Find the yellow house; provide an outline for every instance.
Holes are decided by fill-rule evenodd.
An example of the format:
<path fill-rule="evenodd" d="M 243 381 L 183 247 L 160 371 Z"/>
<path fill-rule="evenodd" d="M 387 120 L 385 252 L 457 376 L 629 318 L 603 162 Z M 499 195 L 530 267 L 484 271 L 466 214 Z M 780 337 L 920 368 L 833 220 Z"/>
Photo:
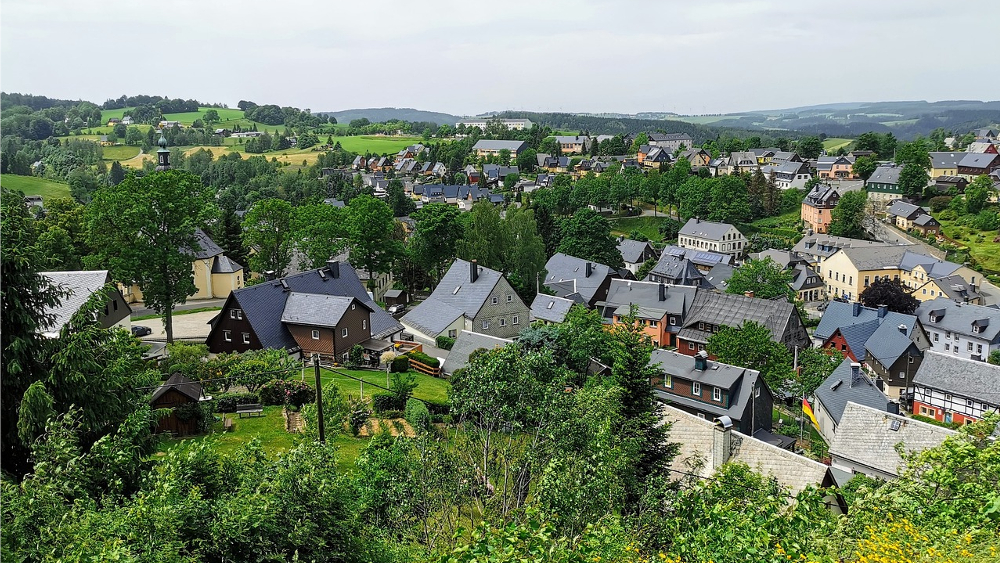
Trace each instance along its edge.
<path fill-rule="evenodd" d="M 916 289 L 913 294 L 919 301 L 928 301 L 943 297 L 959 302 L 963 302 L 978 305 L 983 305 L 981 294 L 977 292 L 977 287 L 971 284 L 961 276 L 956 274 L 926 281 L 923 285 Z"/>
<path fill-rule="evenodd" d="M 187 299 L 198 299 L 227 298 L 232 291 L 243 288 L 245 284 L 244 270 L 242 266 L 225 255 L 223 249 L 216 244 L 203 230 L 197 229 L 195 234 L 200 251 L 194 252 L 192 265 L 193 278 L 197 291 Z M 138 285 L 134 285 L 122 291 L 129 304 L 144 300 Z"/>
<path fill-rule="evenodd" d="M 943 176 L 958 176 L 958 162 L 967 154 L 963 152 L 930 152 L 931 165 L 930 174 L 930 178 L 933 179 Z"/>
<path fill-rule="evenodd" d="M 875 279 L 891 279 L 898 280 L 913 292 L 914 297 L 922 301 L 954 294 L 958 298 L 967 299 L 971 302 L 981 299 L 975 291 L 981 281 L 981 275 L 967 267 L 908 250 L 908 246 L 896 247 L 869 247 L 843 248 L 825 260 L 819 267 L 824 278 L 829 296 L 855 300 Z"/>

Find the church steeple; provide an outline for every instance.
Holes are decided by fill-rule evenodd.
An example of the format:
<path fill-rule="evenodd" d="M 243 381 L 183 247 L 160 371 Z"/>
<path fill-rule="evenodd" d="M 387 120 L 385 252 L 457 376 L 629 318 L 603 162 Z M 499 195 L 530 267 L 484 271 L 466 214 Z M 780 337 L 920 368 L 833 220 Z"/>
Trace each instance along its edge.
<path fill-rule="evenodd" d="M 158 142 L 159 149 L 157 150 L 158 164 L 156 168 L 157 171 L 162 171 L 169 170 L 170 168 L 169 158 L 170 152 L 167 148 L 167 142 L 162 133 Z"/>

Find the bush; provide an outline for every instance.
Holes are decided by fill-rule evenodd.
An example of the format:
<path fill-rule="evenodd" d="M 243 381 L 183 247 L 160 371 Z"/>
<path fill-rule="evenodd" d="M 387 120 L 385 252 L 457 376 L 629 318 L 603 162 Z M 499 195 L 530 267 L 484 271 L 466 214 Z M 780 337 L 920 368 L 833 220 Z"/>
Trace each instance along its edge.
<path fill-rule="evenodd" d="M 440 362 L 435 358 L 428 355 L 422 352 L 416 351 L 415 350 L 408 353 L 409 356 L 414 360 L 433 368 L 437 368 L 440 366 Z"/>
<path fill-rule="evenodd" d="M 451 406 L 450 403 L 444 402 L 429 401 L 425 401 L 424 404 L 428 409 L 431 414 L 436 415 L 449 415 Z"/>
<path fill-rule="evenodd" d="M 936 213 L 945 210 L 948 206 L 952 199 L 952 197 L 948 196 L 934 196 L 929 201 L 929 205 L 932 211 Z"/>
<path fill-rule="evenodd" d="M 168 357 L 160 361 L 159 366 L 162 373 L 168 376 L 176 373 L 180 373 L 192 379 L 201 379 L 205 361 L 209 353 L 207 345 L 182 342 L 177 342 L 167 346 Z"/>
<path fill-rule="evenodd" d="M 941 212 L 939 216 L 939 220 L 948 221 L 955 221 L 958 215 L 954 210 L 949 208 Z"/>
<path fill-rule="evenodd" d="M 173 409 L 174 414 L 179 421 L 184 422 L 195 420 L 197 433 L 206 433 L 211 430 L 214 419 L 212 412 L 212 405 L 210 401 L 204 402 L 192 402 L 181 405 Z"/>
<path fill-rule="evenodd" d="M 259 393 L 261 401 L 264 405 L 282 405 L 287 404 L 299 407 L 304 404 L 315 402 L 316 395 L 314 389 L 306 383 L 300 381 L 286 380 L 279 380 L 275 379 L 265 384 L 260 388 Z"/>
<path fill-rule="evenodd" d="M 395 395 L 386 393 L 373 394 L 371 405 L 374 412 L 379 414 L 383 414 L 387 411 L 400 410 L 405 406 L 397 398 Z"/>
<path fill-rule="evenodd" d="M 347 365 L 348 369 L 356 369 L 362 365 L 364 356 L 364 348 L 359 344 L 355 344 L 349 351 Z"/>
<path fill-rule="evenodd" d="M 260 403 L 260 396 L 256 393 L 224 393 L 216 396 L 214 398 L 216 412 L 227 413 L 236 412 L 236 405 Z"/>
<path fill-rule="evenodd" d="M 390 371 L 394 373 L 398 373 L 405 372 L 409 370 L 409 357 L 405 356 L 399 356 L 392 361 Z"/>
<path fill-rule="evenodd" d="M 455 342 L 455 339 L 444 335 L 439 335 L 435 341 L 437 347 L 446 350 L 451 350 Z"/>
<path fill-rule="evenodd" d="M 406 401 L 405 414 L 405 418 L 415 429 L 422 430 L 426 430 L 430 428 L 431 417 L 430 413 L 424 403 L 417 399 L 412 398 Z"/>

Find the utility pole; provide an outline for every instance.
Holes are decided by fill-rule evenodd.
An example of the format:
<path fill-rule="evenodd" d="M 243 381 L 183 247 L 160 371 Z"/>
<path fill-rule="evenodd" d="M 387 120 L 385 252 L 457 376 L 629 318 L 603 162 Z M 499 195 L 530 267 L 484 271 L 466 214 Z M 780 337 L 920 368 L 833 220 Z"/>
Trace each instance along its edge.
<path fill-rule="evenodd" d="M 315 378 L 318 424 L 319 441 L 325 444 L 325 437 L 324 420 L 322 396 L 322 390 L 319 355 L 317 354 L 313 356 L 313 362 Z"/>

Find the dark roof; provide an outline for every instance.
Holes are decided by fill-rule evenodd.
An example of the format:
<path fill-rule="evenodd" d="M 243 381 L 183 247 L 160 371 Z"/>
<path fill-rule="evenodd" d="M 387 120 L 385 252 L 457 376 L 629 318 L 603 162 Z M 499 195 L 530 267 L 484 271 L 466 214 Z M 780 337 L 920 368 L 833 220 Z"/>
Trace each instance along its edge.
<path fill-rule="evenodd" d="M 156 389 L 153 393 L 150 400 L 151 404 L 156 401 L 171 389 L 173 389 L 194 401 L 200 401 L 203 396 L 203 390 L 202 385 L 190 379 L 179 373 L 175 373 L 169 377 L 167 381 Z"/>
<path fill-rule="evenodd" d="M 383 338 L 401 331 L 402 327 L 395 319 L 371 300 L 352 266 L 347 263 L 338 263 L 339 276 L 334 278 L 329 267 L 281 278 L 289 286 L 289 291 L 284 290 L 279 280 L 265 282 L 233 291 L 229 299 L 234 299 L 243 310 L 245 317 L 250 323 L 258 339 L 264 348 L 287 349 L 295 347 L 296 343 L 281 320 L 288 296 L 292 293 L 304 293 L 355 297 L 371 309 L 371 332 L 373 338 Z"/>
<path fill-rule="evenodd" d="M 901 200 L 895 200 L 886 209 L 886 214 L 889 215 L 899 217 L 903 217 L 907 219 L 912 219 L 918 215 L 927 213 L 921 207 Z"/>
<path fill-rule="evenodd" d="M 815 391 L 815 397 L 829 413 L 835 424 L 839 424 L 847 404 L 851 402 L 870 407 L 888 413 L 898 413 L 898 407 L 884 394 L 877 388 L 859 366 L 857 374 L 852 373 L 852 361 L 848 358 L 843 361 Z"/>
<path fill-rule="evenodd" d="M 469 356 L 477 350 L 482 349 L 491 350 L 503 347 L 513 342 L 512 340 L 482 334 L 463 330 L 459 334 L 445 360 L 443 368 L 446 373 L 451 374 L 467 366 L 469 362 Z"/>
<path fill-rule="evenodd" d="M 212 272 L 214 274 L 235 273 L 243 270 L 243 266 L 232 260 L 225 255 L 222 254 L 217 256 L 213 263 Z"/>
<path fill-rule="evenodd" d="M 535 319 L 556 323 L 560 323 L 564 321 L 566 316 L 571 308 L 576 302 L 571 299 L 538 293 L 530 306 L 531 314 Z"/>
<path fill-rule="evenodd" d="M 839 199 L 840 195 L 837 189 L 828 184 L 821 183 L 814 186 L 812 190 L 807 194 L 803 202 L 807 205 L 813 207 L 831 205 L 831 199 Z"/>
<path fill-rule="evenodd" d="M 880 324 L 879 319 L 874 319 L 863 323 L 844 326 L 837 329 L 845 341 L 849 349 L 859 361 L 864 361 L 866 357 L 865 344 L 874 332 L 879 328 Z"/>
<path fill-rule="evenodd" d="M 418 305 L 404 316 L 401 320 L 407 324 L 430 329 L 426 334 L 437 334 L 461 315 L 471 319 L 475 317 L 503 276 L 500 272 L 477 265 L 478 276 L 475 282 L 471 281 L 471 263 L 461 259 L 456 259 L 433 292 L 431 297 Z M 521 299 L 515 295 L 513 299 Z"/>
<path fill-rule="evenodd" d="M 738 414 L 744 412 L 753 395 L 754 389 L 759 386 L 767 387 L 758 371 L 708 360 L 708 369 L 700 371 L 694 369 L 694 357 L 667 350 L 657 349 L 651 353 L 649 365 L 672 376 L 699 382 L 703 385 L 717 386 L 729 390 L 730 396 L 729 409 L 658 389 L 654 392 L 658 398 L 662 400 L 717 415 L 729 415 L 738 419 Z"/>
<path fill-rule="evenodd" d="M 786 327 L 796 313 L 794 305 L 784 300 L 772 300 L 748 297 L 736 294 L 724 294 L 707 291 L 699 291 L 695 298 L 693 307 L 685 320 L 684 331 L 694 331 L 693 326 L 700 322 L 737 328 L 747 321 L 752 321 L 769 329 L 775 341 L 781 342 Z M 689 338 L 696 340 L 706 340 L 695 335 L 689 333 Z"/>
<path fill-rule="evenodd" d="M 724 263 L 720 263 L 713 266 L 705 276 L 705 281 L 710 285 L 717 290 L 724 292 L 729 281 L 734 273 L 735 269 L 732 265 Z"/>
<path fill-rule="evenodd" d="M 986 362 L 967 359 L 927 350 L 913 380 L 914 384 L 933 388 L 994 405 L 1000 404 L 1000 397 L 996 393 L 1000 386 L 1000 367 Z"/>
<path fill-rule="evenodd" d="M 858 303 L 846 303 L 838 301 L 830 301 L 819 323 L 814 332 L 815 337 L 825 340 L 839 328 L 862 323 L 877 319 L 877 309 L 866 307 Z"/>
<path fill-rule="evenodd" d="M 722 263 L 730 263 L 732 259 L 730 255 L 685 248 L 678 246 L 671 245 L 664 248 L 660 256 L 660 260 L 657 265 L 652 271 L 658 271 L 661 263 L 680 257 L 691 260 L 695 264 L 707 267 L 712 267 L 717 264 Z"/>
<path fill-rule="evenodd" d="M 891 164 L 886 164 L 878 167 L 869 178 L 868 183 L 875 183 L 895 185 L 898 184 L 898 180 L 902 167 Z"/>
<path fill-rule="evenodd" d="M 698 291 L 695 287 L 655 283 L 647 281 L 633 281 L 616 279 L 611 282 L 606 303 L 607 307 L 617 309 L 634 305 L 649 311 L 655 310 L 660 312 L 655 318 L 661 318 L 664 312 L 675 314 L 683 317 L 693 304 Z M 660 299 L 660 288 L 663 284 L 663 300 Z"/>
<path fill-rule="evenodd" d="M 981 294 L 972 287 L 965 279 L 958 275 L 949 275 L 933 280 L 941 291 L 948 297 L 954 300 L 968 301 L 980 298 Z"/>
<path fill-rule="evenodd" d="M 560 296 L 564 297 L 569 293 L 579 293 L 588 304 L 592 303 L 598 290 L 608 277 L 619 277 L 615 270 L 605 265 L 560 253 L 556 253 L 546 262 L 545 269 L 547 273 L 544 284 L 554 290 Z M 591 275 L 586 276 L 587 263 L 591 263 Z M 555 285 L 559 282 L 569 282 L 569 284 Z"/>
<path fill-rule="evenodd" d="M 791 284 L 792 289 L 796 291 L 823 287 L 825 285 L 822 277 L 809 266 L 798 264 L 793 270 L 793 280 Z"/>
<path fill-rule="evenodd" d="M 619 241 L 617 246 L 619 251 L 622 255 L 623 259 L 626 263 L 640 263 L 644 261 L 643 256 L 648 249 L 651 250 L 652 248 L 649 242 L 633 240 L 633 239 L 624 238 Z"/>
<path fill-rule="evenodd" d="M 206 259 L 224 253 L 223 249 L 216 244 L 202 229 L 196 229 L 194 234 L 198 250 L 193 252 L 195 259 Z"/>
<path fill-rule="evenodd" d="M 914 321 L 910 324 L 894 322 L 888 317 L 871 336 L 865 344 L 865 348 L 870 356 L 874 357 L 880 363 L 887 368 L 891 366 L 905 353 L 910 350 L 913 355 L 920 355 L 920 351 L 912 340 L 910 335 L 916 326 L 915 317 L 909 316 Z"/>
<path fill-rule="evenodd" d="M 479 140 L 472 148 L 472 150 L 500 150 L 507 149 L 514 153 L 519 152 L 528 146 L 525 141 L 488 140 Z"/>
<path fill-rule="evenodd" d="M 700 220 L 696 218 L 690 218 L 687 222 L 679 231 L 680 235 L 690 236 L 710 240 L 719 240 L 734 227 L 730 224 Z"/>
<path fill-rule="evenodd" d="M 656 282 L 662 277 L 664 282 L 679 285 L 686 285 L 698 287 L 706 287 L 710 285 L 705 279 L 704 275 L 691 260 L 685 259 L 681 259 L 671 256 L 665 258 L 661 257 L 656 266 L 649 274 L 646 278 L 657 278 Z"/>
<path fill-rule="evenodd" d="M 288 295 L 281 317 L 282 323 L 322 327 L 336 327 L 343 316 L 353 304 L 359 303 L 371 311 L 371 307 L 351 296 L 341 296 L 306 293 L 292 292 Z"/>
<path fill-rule="evenodd" d="M 1000 155 L 989 153 L 966 153 L 965 155 L 959 163 L 960 167 L 980 168 L 985 169 L 992 165 L 996 159 L 1000 158 Z"/>
<path fill-rule="evenodd" d="M 948 298 L 938 298 L 933 300 L 921 302 L 915 313 L 923 325 L 929 327 L 933 326 L 965 336 L 973 336 L 978 339 L 993 343 L 1000 342 L 1000 309 L 965 303 L 958 303 Z M 977 322 L 981 324 L 984 320 L 988 321 L 988 325 L 981 328 L 979 332 L 973 334 L 973 324 Z M 930 311 L 939 311 L 935 316 L 942 317 L 936 322 L 930 322 Z"/>

